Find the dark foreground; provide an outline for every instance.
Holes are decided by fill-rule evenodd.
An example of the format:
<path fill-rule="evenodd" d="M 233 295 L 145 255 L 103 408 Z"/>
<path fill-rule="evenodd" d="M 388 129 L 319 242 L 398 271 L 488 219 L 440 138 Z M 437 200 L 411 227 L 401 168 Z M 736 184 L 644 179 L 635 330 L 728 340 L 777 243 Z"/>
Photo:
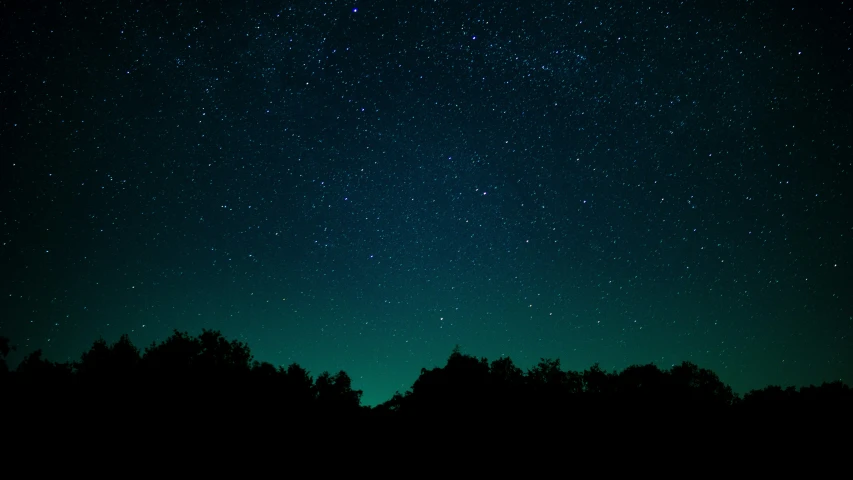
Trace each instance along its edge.
<path fill-rule="evenodd" d="M 853 404 L 851 389 L 841 381 L 800 388 L 771 386 L 739 396 L 713 372 L 686 362 L 664 371 L 653 365 L 633 365 L 619 372 L 607 372 L 595 365 L 581 372 L 562 370 L 559 360 L 543 360 L 525 373 L 506 357 L 491 362 L 453 350 L 444 367 L 422 371 L 410 389 L 373 408 L 360 405 L 361 391 L 352 389 L 350 377 L 343 371 L 333 374 L 325 372 L 315 378 L 296 363 L 283 368 L 253 360 L 248 345 L 225 339 L 219 332 L 207 331 L 196 337 L 179 332 L 141 352 L 124 336 L 112 346 L 100 339 L 74 363 L 57 363 L 43 358 L 40 350 L 30 354 L 11 372 L 4 361 L 11 348 L 8 339 L 0 339 L 0 386 L 7 424 L 70 421 L 99 425 L 127 424 L 142 428 L 167 428 L 179 425 L 206 425 L 212 429 L 238 426 L 255 431 L 286 422 L 295 428 L 312 418 L 335 422 L 371 420 L 374 425 L 409 423 L 428 429 L 443 424 L 525 425 L 546 429 L 558 425 L 636 425 L 640 430 L 665 424 L 685 432 L 707 431 L 723 435 L 731 428 L 757 422 L 781 423 L 802 431 L 830 429 L 848 420 Z"/>

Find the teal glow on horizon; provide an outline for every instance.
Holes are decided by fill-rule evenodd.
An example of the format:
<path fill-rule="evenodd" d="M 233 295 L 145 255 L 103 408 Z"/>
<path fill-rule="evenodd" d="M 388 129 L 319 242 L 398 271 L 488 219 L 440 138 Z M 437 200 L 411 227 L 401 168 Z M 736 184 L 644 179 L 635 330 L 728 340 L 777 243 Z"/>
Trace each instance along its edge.
<path fill-rule="evenodd" d="M 27 353 L 40 347 L 51 360 L 76 359 L 99 335 L 112 342 L 125 332 L 140 349 L 178 330 L 196 334 L 204 327 L 249 344 L 256 359 L 283 366 L 296 362 L 314 374 L 345 370 L 370 406 L 409 389 L 422 369 L 444 365 L 453 347 L 492 360 L 508 355 L 524 370 L 543 358 L 559 358 L 564 368 L 581 371 L 597 362 L 608 371 L 652 362 L 664 369 L 686 360 L 714 371 L 739 394 L 771 384 L 800 385 L 851 379 L 853 343 L 851 156 L 853 152 L 849 12 L 841 5 L 790 7 L 752 3 L 735 6 L 674 4 L 650 10 L 637 1 L 541 7 L 505 2 L 412 4 L 379 1 L 366 6 L 328 4 L 282 11 L 280 4 L 174 5 L 140 11 L 103 2 L 58 12 L 9 8 L 2 94 L 0 238 L 0 332 Z"/>

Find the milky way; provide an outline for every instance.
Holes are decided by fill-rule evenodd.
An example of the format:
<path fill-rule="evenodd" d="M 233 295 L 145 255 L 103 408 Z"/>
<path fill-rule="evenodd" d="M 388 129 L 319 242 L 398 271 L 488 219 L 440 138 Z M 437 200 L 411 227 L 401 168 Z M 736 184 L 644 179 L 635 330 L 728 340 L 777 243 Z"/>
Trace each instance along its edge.
<path fill-rule="evenodd" d="M 853 157 L 853 10 L 841 2 L 472 2 L 457 1 L 373 2 L 76 2 L 30 8 L 5 5 L 0 16 L 0 180 L 3 196 L 0 205 L 0 333 L 19 346 L 18 356 L 41 347 L 52 360 L 76 359 L 99 335 L 112 342 L 125 332 L 141 347 L 179 330 L 220 329 L 227 337 L 248 342 L 256 358 L 278 364 L 299 363 L 312 372 L 346 370 L 371 405 L 408 388 L 423 367 L 442 366 L 453 347 L 492 359 L 507 355 L 526 368 L 543 357 L 560 358 L 565 367 L 583 370 L 598 361 L 607 370 L 652 362 L 666 368 L 685 359 L 715 371 L 740 393 L 769 384 L 800 385 L 850 378 L 853 339 L 851 164 Z"/>

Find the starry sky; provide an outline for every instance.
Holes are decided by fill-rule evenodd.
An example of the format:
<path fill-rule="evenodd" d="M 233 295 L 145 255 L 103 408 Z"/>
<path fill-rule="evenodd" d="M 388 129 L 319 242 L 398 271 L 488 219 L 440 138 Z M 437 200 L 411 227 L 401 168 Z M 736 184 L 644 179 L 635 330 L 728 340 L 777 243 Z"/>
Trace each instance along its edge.
<path fill-rule="evenodd" d="M 91 1 L 33 4 L 6 2 L 0 15 L 0 335 L 10 337 L 22 354 L 41 347 L 52 361 L 75 360 L 99 335 L 112 342 L 125 332 L 140 347 L 167 337 L 174 330 L 217 329 L 250 345 L 256 358 L 278 364 L 299 363 L 312 372 L 346 370 L 371 405 L 409 388 L 423 367 L 441 366 L 456 343 L 467 353 L 494 359 L 506 354 L 526 369 L 543 357 L 560 358 L 564 367 L 581 370 L 598 361 L 606 370 L 653 362 L 666 368 L 685 359 L 715 371 L 739 393 L 770 384 L 798 385 L 853 378 L 853 209 L 850 202 L 853 166 L 853 5 L 848 2 L 725 1 L 285 1 Z"/>

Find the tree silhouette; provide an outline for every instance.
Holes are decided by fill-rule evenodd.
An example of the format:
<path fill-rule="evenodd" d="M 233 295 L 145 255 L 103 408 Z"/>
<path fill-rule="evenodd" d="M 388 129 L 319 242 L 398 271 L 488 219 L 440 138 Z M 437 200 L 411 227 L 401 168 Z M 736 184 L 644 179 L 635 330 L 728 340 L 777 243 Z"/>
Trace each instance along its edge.
<path fill-rule="evenodd" d="M 351 377 L 345 372 L 323 372 L 315 379 L 296 362 L 286 367 L 255 361 L 247 344 L 226 339 L 219 331 L 203 330 L 197 337 L 179 331 L 139 352 L 126 334 L 110 345 L 101 337 L 74 362 L 57 363 L 44 359 L 41 349 L 27 354 L 15 370 L 1 369 L 0 382 L 4 399 L 15 403 L 19 411 L 50 411 L 60 397 L 68 411 L 101 415 L 111 409 L 134 413 L 136 419 L 175 418 L 177 412 L 190 413 L 196 424 L 210 426 L 251 422 L 258 424 L 300 421 L 306 416 L 349 416 L 367 414 L 386 418 L 433 419 L 487 418 L 495 422 L 515 419 L 548 425 L 577 423 L 578 418 L 603 418 L 601 414 L 653 421 L 669 416 L 695 426 L 704 421 L 706 429 L 722 430 L 715 420 L 726 414 L 741 421 L 751 418 L 784 418 L 798 412 L 835 418 L 846 413 L 853 401 L 850 387 L 839 381 L 801 388 L 770 386 L 749 392 L 741 399 L 713 372 L 686 361 L 664 371 L 654 364 L 632 365 L 621 371 L 607 372 L 596 364 L 581 372 L 564 369 L 559 359 L 542 359 L 525 372 L 507 356 L 491 361 L 463 353 L 461 347 L 454 348 L 443 367 L 423 368 L 410 389 L 373 408 L 361 407 L 362 391 L 353 388 Z M 9 340 L 0 336 L 0 357 L 3 366 L 12 347 Z"/>
<path fill-rule="evenodd" d="M 313 408 L 315 397 L 314 382 L 308 371 L 296 363 L 292 363 L 286 369 L 279 367 L 279 373 L 281 377 L 282 392 L 286 395 L 285 405 L 292 411 L 303 411 Z"/>
<path fill-rule="evenodd" d="M 108 345 L 102 337 L 95 341 L 90 349 L 82 354 L 80 360 L 73 365 L 81 381 L 88 382 L 105 382 L 113 384 L 117 382 L 128 382 L 135 379 L 141 358 L 139 350 L 134 346 L 126 334 L 121 336 L 119 340 L 112 345 Z"/>
<path fill-rule="evenodd" d="M 588 369 L 583 372 L 582 377 L 585 392 L 590 394 L 599 395 L 605 395 L 610 393 L 610 375 L 600 367 L 597 362 Z"/>
<path fill-rule="evenodd" d="M 65 386 L 67 382 L 71 380 L 72 364 L 68 363 L 58 363 L 47 360 L 42 357 L 43 351 L 39 349 L 27 355 L 17 367 L 16 373 L 30 385 L 46 386 L 50 387 L 59 386 Z"/>
<path fill-rule="evenodd" d="M 6 337 L 0 336 L 0 375 L 5 374 L 9 371 L 6 359 L 10 352 L 14 350 L 14 346 L 10 346 L 10 339 Z"/>
<path fill-rule="evenodd" d="M 701 368 L 690 362 L 685 361 L 681 364 L 672 368 L 670 374 L 674 387 L 673 395 L 683 402 L 687 402 L 692 405 L 704 407 L 722 407 L 731 405 L 736 400 L 732 388 L 722 382 L 714 372 Z"/>
<path fill-rule="evenodd" d="M 520 386 L 524 380 L 524 374 L 522 370 L 515 365 L 510 357 L 503 357 L 493 361 L 490 367 L 490 372 L 493 382 L 506 386 Z"/>
<path fill-rule="evenodd" d="M 249 371 L 252 359 L 251 351 L 247 345 L 236 340 L 230 342 L 218 331 L 204 330 L 198 338 L 198 346 L 199 350 L 193 362 L 193 367 L 210 374 L 227 374 L 244 373 Z"/>
<path fill-rule="evenodd" d="M 420 377 L 413 384 L 407 408 L 421 414 L 439 415 L 454 414 L 474 411 L 478 408 L 484 408 L 483 402 L 487 400 L 486 394 L 490 381 L 490 373 L 488 360 L 484 358 L 480 359 L 462 353 L 458 344 L 449 356 L 445 368 L 422 369 Z"/>
<path fill-rule="evenodd" d="M 315 384 L 316 398 L 318 403 L 318 407 L 326 411 L 339 412 L 355 411 L 359 408 L 362 391 L 352 389 L 350 378 L 343 370 L 334 375 L 330 375 L 328 372 L 324 372 L 316 379 Z"/>

